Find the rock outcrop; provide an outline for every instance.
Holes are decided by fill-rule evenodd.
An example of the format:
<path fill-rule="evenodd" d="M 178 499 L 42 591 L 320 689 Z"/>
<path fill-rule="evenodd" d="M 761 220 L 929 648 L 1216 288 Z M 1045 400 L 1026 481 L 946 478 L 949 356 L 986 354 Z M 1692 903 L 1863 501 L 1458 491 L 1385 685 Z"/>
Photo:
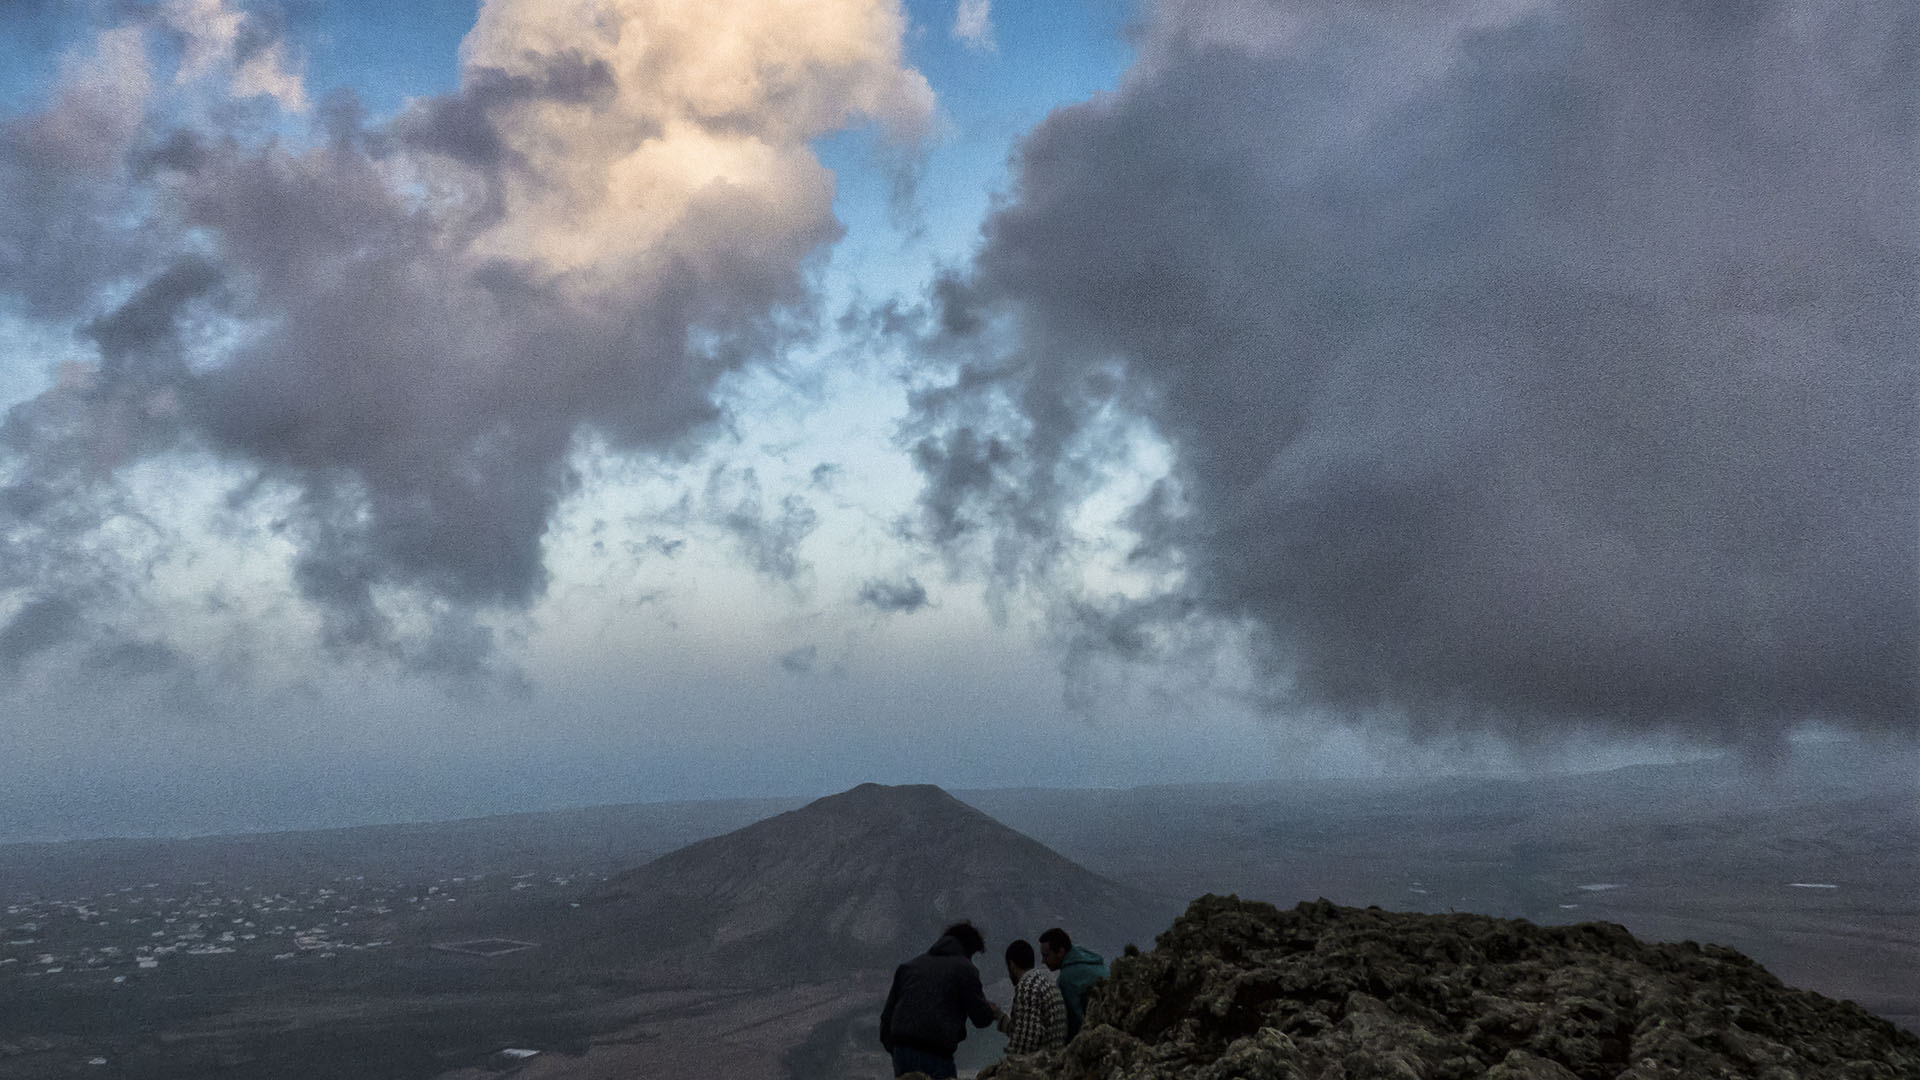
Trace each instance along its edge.
<path fill-rule="evenodd" d="M 1121 956 L 1090 999 L 1088 1027 L 1066 1050 L 1005 1062 L 980 1074 L 998 1080 L 1715 1080 L 1913 1080 L 1920 1077 L 1920 1039 L 1854 1005 L 1790 988 L 1738 952 L 1711 945 L 1641 943 L 1618 925 L 1599 923 L 1554 927 L 1472 915 L 1423 915 L 1343 908 L 1321 900 L 1285 912 L 1263 903 L 1209 895 L 1194 902 L 1149 952 Z"/>

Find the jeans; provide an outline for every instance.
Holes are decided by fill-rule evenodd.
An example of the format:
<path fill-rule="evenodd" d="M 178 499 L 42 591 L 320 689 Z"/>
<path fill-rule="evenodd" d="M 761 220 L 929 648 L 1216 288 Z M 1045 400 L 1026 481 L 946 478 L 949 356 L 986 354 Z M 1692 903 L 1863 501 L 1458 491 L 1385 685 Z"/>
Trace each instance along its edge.
<path fill-rule="evenodd" d="M 918 1070 L 934 1080 L 946 1080 L 957 1076 L 956 1066 L 952 1056 L 939 1056 L 926 1051 L 907 1047 L 897 1047 L 891 1052 L 895 1078 Z"/>

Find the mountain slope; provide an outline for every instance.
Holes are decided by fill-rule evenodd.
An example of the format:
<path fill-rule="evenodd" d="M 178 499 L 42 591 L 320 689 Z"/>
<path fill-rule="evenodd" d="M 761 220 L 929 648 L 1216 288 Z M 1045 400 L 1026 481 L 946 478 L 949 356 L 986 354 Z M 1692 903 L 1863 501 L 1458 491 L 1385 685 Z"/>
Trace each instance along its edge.
<path fill-rule="evenodd" d="M 1102 878 L 932 786 L 887 787 L 869 783 L 730 833 L 693 844 L 616 877 L 583 904 L 581 914 L 603 942 L 625 941 L 642 956 L 667 965 L 714 964 L 796 974 L 890 965 L 926 948 L 945 924 L 969 917 L 982 929 L 994 954 L 1013 936 L 1032 938 L 1049 926 L 1064 925 L 1081 940 L 1111 945 L 1162 922 L 1175 905 Z"/>

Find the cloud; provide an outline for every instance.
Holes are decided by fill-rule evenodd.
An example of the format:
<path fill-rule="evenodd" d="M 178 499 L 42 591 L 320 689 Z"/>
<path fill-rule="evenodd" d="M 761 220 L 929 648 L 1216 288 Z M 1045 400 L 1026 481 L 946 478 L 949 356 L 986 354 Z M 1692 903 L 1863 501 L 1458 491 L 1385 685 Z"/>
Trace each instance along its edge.
<path fill-rule="evenodd" d="M 779 657 L 779 665 L 786 672 L 796 675 L 805 675 L 814 673 L 817 668 L 819 650 L 816 644 L 808 644 L 788 651 Z"/>
<path fill-rule="evenodd" d="M 809 473 L 809 487 L 821 490 L 830 491 L 842 481 L 846 471 L 844 466 L 830 462 L 823 462 L 816 465 Z"/>
<path fill-rule="evenodd" d="M 225 74 L 234 98 L 272 97 L 282 108 L 298 112 L 307 107 L 303 78 L 287 56 L 284 40 L 268 25 L 222 0 L 162 0 L 157 9 L 159 22 L 181 38 L 185 48 L 174 79 L 183 84 L 217 74 Z"/>
<path fill-rule="evenodd" d="M 733 535 L 747 561 L 759 572 L 778 581 L 794 583 L 808 568 L 797 552 L 800 544 L 817 526 L 819 515 L 805 499 L 795 493 L 781 497 L 776 510 L 767 510 L 756 471 L 751 468 L 736 470 L 718 464 L 710 470 L 706 493 L 709 517 Z"/>
<path fill-rule="evenodd" d="M 952 30 L 952 35 L 971 50 L 992 52 L 996 47 L 991 16 L 991 0 L 959 0 Z"/>
<path fill-rule="evenodd" d="M 929 601 L 928 595 L 923 585 L 910 574 L 898 580 L 870 579 L 862 584 L 858 593 L 858 600 L 884 613 L 913 613 L 928 605 Z"/>
<path fill-rule="evenodd" d="M 93 650 L 88 659 L 88 667 L 93 671 L 116 675 L 143 677 L 174 673 L 182 670 L 188 665 L 176 650 L 162 642 L 129 640 L 100 646 Z"/>
<path fill-rule="evenodd" d="M 0 626 L 0 668 L 15 670 L 29 657 L 56 647 L 73 638 L 81 630 L 82 616 L 78 605 L 64 597 L 41 597 L 25 604 Z"/>
<path fill-rule="evenodd" d="M 148 249 L 141 232 L 118 227 L 134 210 L 135 197 L 117 177 L 118 166 L 141 138 L 145 105 L 153 80 L 141 30 L 123 26 L 100 34 L 90 49 L 67 59 L 50 104 L 42 111 L 0 118 L 0 288 L 29 318 L 70 319 L 92 303 L 98 288 L 138 269 Z"/>
<path fill-rule="evenodd" d="M 812 154 L 815 139 L 849 125 L 879 122 L 898 140 L 915 140 L 931 116 L 931 91 L 901 57 L 902 14 L 890 0 L 840 0 L 799 8 L 773 0 L 691 8 L 668 0 L 619 0 L 589 5 L 494 0 L 462 45 L 462 85 L 450 95 L 415 101 L 388 125 L 367 128 L 350 94 L 334 93 L 315 109 L 315 139 L 267 137 L 232 104 L 266 97 L 285 109 L 304 107 L 308 95 L 272 26 L 217 0 L 168 0 L 151 18 L 106 31 L 46 110 L 0 127 L 0 288 L 47 324 L 71 323 L 100 349 L 100 365 L 15 408 L 5 421 L 7 506 L 109 497 L 123 464 L 166 451 L 206 453 L 254 477 L 248 491 L 290 506 L 276 528 L 294 544 L 293 585 L 319 612 L 331 647 L 462 679 L 488 664 L 491 613 L 523 611 L 547 586 L 542 540 L 559 503 L 579 486 L 568 456 L 583 437 L 622 453 L 681 452 L 716 420 L 715 382 L 806 330 L 813 320 L 810 265 L 838 236 L 831 175 Z M 810 527 L 804 502 L 763 513 L 742 496 L 735 524 L 756 564 L 776 576 L 797 573 L 791 546 Z M 76 537 L 44 519 L 7 521 L 54 549 Z"/>
<path fill-rule="evenodd" d="M 1411 727 L 1545 731 L 1576 725 L 1680 729 L 1728 740 L 1812 718 L 1909 733 L 1920 715 L 1920 471 L 1914 467 L 1920 380 L 1910 349 L 1917 330 L 1914 64 L 1920 17 L 1905 3 L 1719 5 L 1417 4 L 1277 6 L 1193 1 L 1160 5 L 1120 91 L 1050 115 L 1020 146 L 1014 191 L 989 219 L 972 268 L 936 289 L 945 325 L 908 437 L 925 479 L 924 534 L 957 552 L 985 544 L 993 571 L 1065 591 L 1074 517 L 1110 479 L 1102 467 L 1114 429 L 1142 423 L 1172 457 L 1164 476 L 1115 523 L 1137 540 L 1132 563 L 1163 575 L 1140 609 L 1251 630 L 1273 702 Z M 1136 647 L 1153 636 L 1105 602 L 1094 607 Z"/>

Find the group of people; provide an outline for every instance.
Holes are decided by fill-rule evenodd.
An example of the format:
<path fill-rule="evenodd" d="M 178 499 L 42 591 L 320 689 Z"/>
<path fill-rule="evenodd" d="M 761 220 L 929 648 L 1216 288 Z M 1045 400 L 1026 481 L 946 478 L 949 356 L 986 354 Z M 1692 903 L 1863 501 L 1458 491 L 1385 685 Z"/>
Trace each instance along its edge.
<path fill-rule="evenodd" d="M 1073 942 L 1066 930 L 1054 927 L 1039 935 L 1038 965 L 1034 947 L 1022 938 L 1009 943 L 1004 952 L 1007 975 L 1014 988 L 1010 1005 L 1005 1009 L 985 996 L 981 977 L 971 957 L 986 951 L 984 937 L 969 921 L 949 926 L 930 949 L 897 968 L 880 1020 L 880 1039 L 892 1059 L 896 1078 L 917 1071 L 935 1079 L 956 1077 L 955 1050 L 966 1037 L 968 1022 L 981 1029 L 993 1023 L 1008 1036 L 1008 1055 L 1031 1053 L 1062 1046 L 1077 1034 L 1084 1022 L 1087 989 L 1109 973 L 1100 955 Z"/>

